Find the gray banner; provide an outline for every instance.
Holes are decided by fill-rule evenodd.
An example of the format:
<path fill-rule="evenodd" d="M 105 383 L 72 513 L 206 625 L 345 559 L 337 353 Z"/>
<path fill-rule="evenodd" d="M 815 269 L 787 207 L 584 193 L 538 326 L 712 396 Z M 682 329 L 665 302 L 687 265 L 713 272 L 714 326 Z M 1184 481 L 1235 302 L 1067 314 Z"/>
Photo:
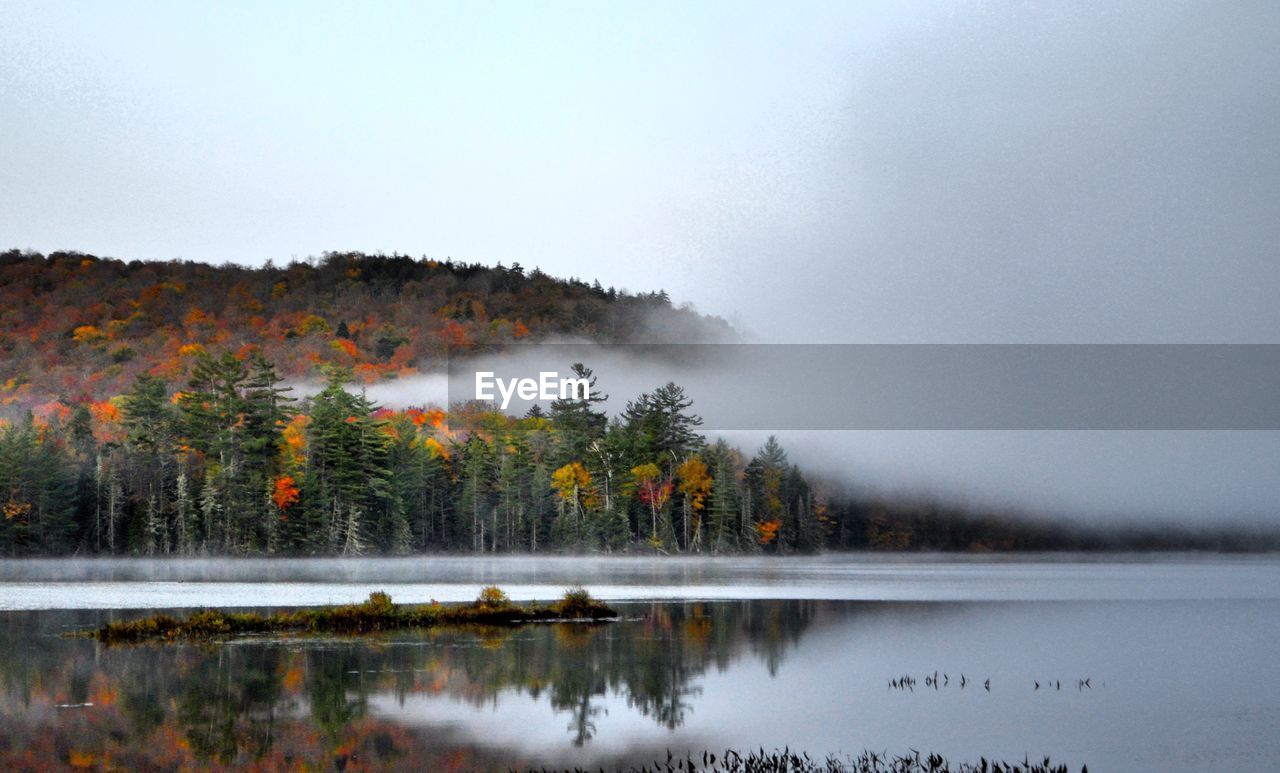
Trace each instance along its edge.
<path fill-rule="evenodd" d="M 542 372 L 570 379 L 572 363 L 581 362 L 594 370 L 598 391 L 611 396 L 605 407 L 614 414 L 640 394 L 672 381 L 683 387 L 709 430 L 939 429 L 948 430 L 1280 430 L 1280 345 L 819 345 L 747 344 L 621 345 L 559 343 L 517 345 L 492 353 L 451 352 L 447 393 L 451 404 L 476 400 L 476 373 L 493 382 L 491 406 L 501 408 L 502 396 L 497 380 L 528 379 L 545 384 Z M 514 390 L 503 412 L 520 415 L 536 401 L 546 407 L 549 399 L 525 399 Z"/>

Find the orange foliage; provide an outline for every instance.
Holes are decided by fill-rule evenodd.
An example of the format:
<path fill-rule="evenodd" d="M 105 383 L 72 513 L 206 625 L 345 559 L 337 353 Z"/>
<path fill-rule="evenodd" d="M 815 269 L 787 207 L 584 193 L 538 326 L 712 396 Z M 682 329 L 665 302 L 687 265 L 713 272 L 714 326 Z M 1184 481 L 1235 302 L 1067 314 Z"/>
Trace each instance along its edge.
<path fill-rule="evenodd" d="M 448 320 L 440 334 L 441 338 L 450 346 L 469 347 L 474 344 L 465 326 L 455 320 Z"/>
<path fill-rule="evenodd" d="M 314 375 L 311 364 L 335 359 L 357 369 L 356 378 L 369 382 L 390 376 L 411 374 L 425 362 L 435 362 L 447 345 L 471 348 L 539 335 L 564 333 L 579 315 L 560 312 L 577 308 L 593 321 L 587 330 L 573 329 L 574 333 L 626 338 L 631 313 L 577 284 L 561 282 L 542 274 L 526 276 L 500 269 L 438 261 L 407 262 L 402 257 L 335 255 L 316 262 L 252 269 L 185 263 L 134 263 L 76 255 L 53 260 L 15 254 L 0 266 L 0 309 L 28 309 L 38 291 L 42 314 L 8 314 L 0 328 L 0 338 L 9 343 L 4 377 L 23 375 L 11 390 L 0 390 L 0 404 L 30 409 L 65 395 L 96 400 L 128 391 L 138 373 L 150 373 L 179 384 L 186 380 L 192 355 L 225 349 L 245 358 L 255 345 L 290 380 Z M 350 340 L 330 345 L 339 319 L 345 320 Z M 486 277 L 503 282 L 503 291 L 464 289 L 489 286 Z M 695 316 L 663 305 L 672 315 Z"/>
<path fill-rule="evenodd" d="M 275 479 L 272 498 L 278 509 L 283 512 L 299 500 L 300 492 L 293 477 L 288 475 L 281 475 Z"/>
<path fill-rule="evenodd" d="M 185 325 L 202 324 L 208 324 L 213 322 L 213 319 L 201 309 L 198 307 L 192 307 L 184 317 L 183 321 Z"/>
<path fill-rule="evenodd" d="M 415 426 L 422 426 L 429 423 L 432 427 L 437 427 L 441 426 L 445 415 L 443 409 L 436 409 L 426 410 L 415 408 L 410 408 L 405 412 Z"/>
<path fill-rule="evenodd" d="M 118 406 L 109 401 L 102 401 L 89 403 L 89 409 L 93 418 L 100 423 L 116 423 L 120 421 L 121 416 Z"/>
<path fill-rule="evenodd" d="M 287 670 L 284 675 L 281 683 L 283 688 L 289 692 L 297 692 L 303 687 L 305 680 L 305 675 L 303 669 L 296 667 L 292 667 Z"/>
<path fill-rule="evenodd" d="M 781 519 L 766 520 L 755 524 L 754 528 L 757 534 L 758 542 L 762 545 L 767 545 L 775 540 L 782 525 Z"/>

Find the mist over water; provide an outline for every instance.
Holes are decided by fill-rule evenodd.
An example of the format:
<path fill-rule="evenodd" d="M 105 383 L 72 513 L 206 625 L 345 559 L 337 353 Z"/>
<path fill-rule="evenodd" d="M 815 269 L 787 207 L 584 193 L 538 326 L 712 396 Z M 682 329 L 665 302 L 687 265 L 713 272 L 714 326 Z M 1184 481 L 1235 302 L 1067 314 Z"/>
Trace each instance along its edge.
<path fill-rule="evenodd" d="M 86 609 L 301 606 L 359 602 L 376 590 L 385 590 L 401 603 L 473 601 L 482 587 L 495 583 L 517 601 L 551 601 L 569 587 L 581 584 L 604 601 L 757 599 L 891 601 L 1280 599 L 1280 564 L 1270 557 L 1225 558 L 1199 555 L 1118 555 L 1034 554 L 999 556 L 932 554 L 875 555 L 865 554 L 802 558 L 689 556 L 685 557 L 453 556 L 288 559 L 37 559 L 0 561 L 0 610 L 69 608 Z"/>
<path fill-rule="evenodd" d="M 835 557 L 812 559 L 594 559 L 538 557 L 343 560 L 2 562 L 4 605 L 38 591 L 38 578 L 62 577 L 60 610 L 6 611 L 0 633 L 0 755 L 10 748 L 74 748 L 140 768 L 162 759 L 269 767 L 302 760 L 323 767 L 349 753 L 370 764 L 478 770 L 574 765 L 611 768 L 711 750 L 787 747 L 819 756 L 839 751 L 937 752 L 955 761 L 1042 759 L 1103 770 L 1267 769 L 1280 752 L 1275 734 L 1280 565 L 1274 558 L 1120 557 L 1107 561 L 1062 555 L 1009 557 Z M 542 597 L 578 580 L 614 603 L 623 619 L 604 625 L 533 625 L 515 629 L 402 631 L 368 637 L 247 637 L 219 643 L 111 646 L 61 634 L 143 614 L 128 604 L 290 605 L 315 602 L 313 591 L 344 601 L 368 587 L 386 588 L 396 601 L 474 597 L 480 583 L 497 581 L 516 598 Z"/>

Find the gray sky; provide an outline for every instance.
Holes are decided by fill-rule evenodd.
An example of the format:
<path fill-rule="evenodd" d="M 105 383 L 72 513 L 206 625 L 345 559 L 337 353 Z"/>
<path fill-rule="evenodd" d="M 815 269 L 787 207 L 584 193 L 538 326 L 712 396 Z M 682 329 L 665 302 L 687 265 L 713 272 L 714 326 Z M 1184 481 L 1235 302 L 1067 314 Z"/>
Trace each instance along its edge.
<path fill-rule="evenodd" d="M 686 3 L 81 3 L 5 1 L 0 7 L 0 247 L 80 250 L 126 258 L 259 262 L 346 248 L 520 263 L 639 290 L 660 287 L 769 341 L 926 342 L 1280 342 L 1280 4 L 1268 0 L 1039 3 L 986 2 Z M 1094 462 L 1054 472 L 1053 444 L 1027 437 L 978 488 L 1050 475 L 1060 489 L 1117 491 L 1125 476 L 1103 482 Z M 1208 492 L 1249 488 L 1236 509 L 1262 514 L 1280 493 L 1250 465 L 1216 464 L 1195 485 Z M 887 452 L 866 467 L 976 480 L 984 474 L 941 458 L 929 474 L 919 449 Z M 1156 471 L 1196 469 L 1194 447 L 1219 460 L 1225 435 L 1210 443 L 1181 443 L 1189 456 Z M 1176 510 L 1185 499 L 1175 492 L 1125 510 Z M 1259 454 L 1257 436 L 1239 444 L 1240 460 Z M 1280 459 L 1273 432 L 1262 449 Z"/>

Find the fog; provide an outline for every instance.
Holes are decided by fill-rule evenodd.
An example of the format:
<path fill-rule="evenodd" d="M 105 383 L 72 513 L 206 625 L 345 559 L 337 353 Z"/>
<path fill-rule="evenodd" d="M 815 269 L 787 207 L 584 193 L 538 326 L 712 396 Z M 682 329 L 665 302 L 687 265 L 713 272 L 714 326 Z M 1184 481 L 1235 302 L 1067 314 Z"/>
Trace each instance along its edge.
<path fill-rule="evenodd" d="M 649 556 L 481 555 L 344 558 L 75 558 L 0 560 L 0 609 L 91 609 L 291 606 L 359 602 L 375 590 L 384 590 L 400 603 L 473 601 L 483 586 L 498 584 L 514 601 L 549 600 L 559 597 L 566 587 L 583 584 L 595 597 L 610 601 L 639 600 L 816 599 L 862 601 L 926 601 L 1274 599 L 1279 568 L 1266 557 L 1126 554 L 1108 556 L 1075 554 L 972 555 L 914 554 L 836 554 L 783 562 L 769 556 Z M 80 583 L 80 592 L 68 599 L 68 582 Z"/>
<path fill-rule="evenodd" d="M 666 288 L 675 300 L 734 321 L 748 340 L 778 342 L 933 343 L 1280 343 L 1280 89 L 1280 3 L 1091 0 L 1072 4 L 898 2 L 557 7 L 490 10 L 391 4 L 368 10 L 169 6 L 99 7 L 54 3 L 7 3 L 0 20 L 0 229 L 12 247 L 80 249 L 127 258 L 259 262 L 349 248 L 510 262 L 638 290 Z M 1187 522 L 1276 521 L 1280 503 L 1280 440 L 1275 432 L 801 431 L 780 427 L 792 459 L 850 485 L 1011 506 L 1096 520 L 1168 517 Z M 624 365 L 595 364 L 615 411 L 642 389 L 689 376 L 678 368 L 651 383 Z M 373 387 L 372 396 L 389 404 L 443 401 L 438 377 Z M 763 430 L 734 435 L 748 449 L 763 441 Z M 713 407 L 715 395 L 694 392 L 700 406 Z"/>
<path fill-rule="evenodd" d="M 1055 395 L 1044 405 L 1016 404 L 1037 393 L 1020 382 L 1038 375 L 1033 371 L 991 374 L 971 370 L 985 364 L 983 347 L 902 348 L 913 364 L 934 362 L 915 350 L 946 354 L 946 369 L 926 388 L 883 373 L 858 375 L 863 347 L 852 347 L 704 346 L 611 347 L 576 343 L 516 346 L 510 352 L 451 362 L 450 372 L 374 385 L 367 392 L 379 403 L 395 407 L 463 402 L 474 398 L 474 372 L 492 369 L 500 378 L 533 377 L 547 369 L 567 376 L 570 362 L 585 361 L 597 376 L 596 394 L 609 396 L 601 409 L 617 417 L 630 400 L 671 380 L 685 387 L 710 439 L 722 437 L 749 456 L 772 434 L 779 437 L 790 457 L 829 494 L 924 499 L 961 507 L 1124 526 L 1144 522 L 1201 525 L 1275 525 L 1280 494 L 1280 433 L 1272 429 L 1219 430 L 1184 411 L 1213 412 L 1213 394 L 1204 405 L 1173 402 L 1163 411 L 1147 412 L 1151 427 L 1117 430 L 1129 416 L 1108 405 L 1108 393 Z M 1090 361 L 1076 349 L 1061 356 L 1050 346 L 1050 354 L 1078 367 Z M 1080 403 L 1062 425 L 1058 402 L 1073 399 Z M 506 413 L 521 416 L 533 402 L 515 398 Z M 819 368 L 819 358 L 849 358 L 847 374 L 830 362 Z M 793 360 L 796 372 L 780 373 L 777 364 Z M 942 403 L 917 410 L 913 400 Z M 1106 383 L 1108 373 L 1081 380 Z M 1045 432 L 1042 426 L 1065 426 L 1071 428 Z M 1168 395 L 1155 393 L 1149 400 L 1155 404 Z M 954 418 L 955 425 L 928 424 Z M 1173 383 L 1156 384 L 1172 393 Z"/>
<path fill-rule="evenodd" d="M 901 4 L 845 28 L 847 45 L 831 71 L 843 86 L 819 116 L 826 129 L 774 175 L 758 174 L 769 163 L 725 170 L 725 198 L 695 203 L 675 217 L 689 223 L 672 249 L 687 250 L 691 287 L 712 286 L 691 297 L 711 310 L 730 312 L 764 340 L 886 342 L 1274 342 L 1280 339 L 1280 265 L 1273 259 L 1280 223 L 1280 95 L 1269 83 L 1280 69 L 1280 5 L 1265 3 L 1140 2 Z M 732 195 L 739 184 L 754 195 Z"/>

